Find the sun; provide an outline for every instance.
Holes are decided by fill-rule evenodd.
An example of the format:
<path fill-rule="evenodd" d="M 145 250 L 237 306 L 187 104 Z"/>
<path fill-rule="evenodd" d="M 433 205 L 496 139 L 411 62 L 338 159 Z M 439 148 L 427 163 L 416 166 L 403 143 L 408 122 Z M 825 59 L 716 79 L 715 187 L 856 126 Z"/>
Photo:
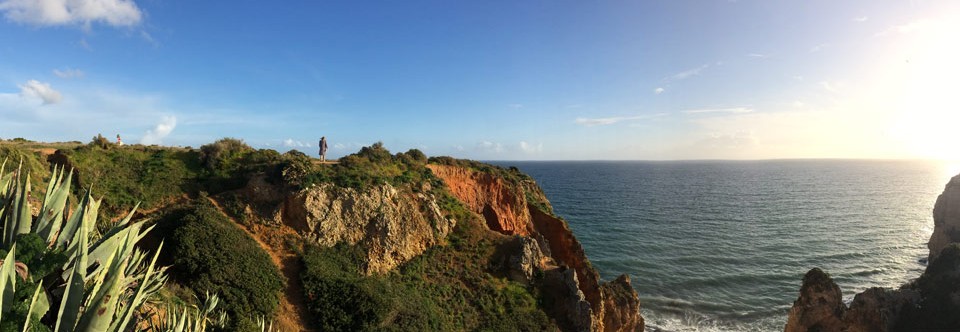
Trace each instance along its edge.
<path fill-rule="evenodd" d="M 931 20 L 924 20 L 900 27 L 898 31 L 903 37 L 898 46 L 897 56 L 901 62 L 896 77 L 902 81 L 896 82 L 897 90 L 885 92 L 894 95 L 896 111 L 891 123 L 890 132 L 913 157 L 953 160 L 960 160 L 960 42 L 960 16 Z"/>

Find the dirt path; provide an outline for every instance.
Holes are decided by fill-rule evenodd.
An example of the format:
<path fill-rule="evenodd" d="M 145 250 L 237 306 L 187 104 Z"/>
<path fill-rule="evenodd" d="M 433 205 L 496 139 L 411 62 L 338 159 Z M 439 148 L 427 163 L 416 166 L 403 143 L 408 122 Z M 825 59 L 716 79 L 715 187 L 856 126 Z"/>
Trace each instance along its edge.
<path fill-rule="evenodd" d="M 306 319 L 308 314 L 305 303 L 300 278 L 302 267 L 298 255 L 288 248 L 285 240 L 290 235 L 296 235 L 296 231 L 285 225 L 277 228 L 254 224 L 249 228 L 240 223 L 224 211 L 220 204 L 214 198 L 208 197 L 209 201 L 224 215 L 228 217 L 237 227 L 245 232 L 259 244 L 269 255 L 274 264 L 278 267 L 287 280 L 277 315 L 273 324 L 281 331 L 311 331 L 307 329 L 308 323 Z"/>

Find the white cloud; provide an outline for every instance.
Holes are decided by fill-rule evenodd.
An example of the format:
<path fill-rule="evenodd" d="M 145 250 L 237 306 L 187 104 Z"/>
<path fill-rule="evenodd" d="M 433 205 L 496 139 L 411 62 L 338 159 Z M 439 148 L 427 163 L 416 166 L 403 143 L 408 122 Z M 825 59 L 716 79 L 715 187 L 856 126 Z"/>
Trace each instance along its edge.
<path fill-rule="evenodd" d="M 661 87 L 658 87 L 653 90 L 653 93 L 658 95 L 666 91 L 665 90 L 665 89 Z"/>
<path fill-rule="evenodd" d="M 508 107 L 512 109 L 519 109 L 523 108 L 523 104 L 515 103 L 513 104 L 509 104 Z"/>
<path fill-rule="evenodd" d="M 98 22 L 117 27 L 126 26 L 135 26 L 141 22 L 143 13 L 132 0 L 0 0 L 0 9 L 8 20 L 16 22 L 44 26 L 81 25 L 88 28 L 92 22 Z"/>
<path fill-rule="evenodd" d="M 365 146 L 370 145 L 368 144 L 363 144 L 355 142 L 343 143 L 339 143 L 339 142 L 333 144 L 332 148 L 338 150 L 348 150 L 355 151 L 360 149 Z"/>
<path fill-rule="evenodd" d="M 54 69 L 52 72 L 57 76 L 61 78 L 67 79 L 76 78 L 81 78 L 85 76 L 85 74 L 82 70 L 69 68 L 62 69 L 64 70 Z"/>
<path fill-rule="evenodd" d="M 869 19 L 868 18 L 867 16 L 860 16 L 862 17 L 857 17 L 850 19 L 854 22 L 860 23 L 865 22 Z"/>
<path fill-rule="evenodd" d="M 44 83 L 34 80 L 30 80 L 19 86 L 21 89 L 21 95 L 28 97 L 35 97 L 41 99 L 45 105 L 48 104 L 56 104 L 63 100 L 60 92 L 52 88 L 49 83 Z"/>
<path fill-rule="evenodd" d="M 519 148 L 522 152 L 529 153 L 537 153 L 541 152 L 543 148 L 543 144 L 541 143 L 535 144 L 531 144 L 525 141 L 521 141 L 520 143 L 519 141 Z"/>
<path fill-rule="evenodd" d="M 500 153 L 504 151 L 502 143 L 498 143 L 487 141 L 482 141 L 477 144 L 477 150 L 484 152 Z"/>
<path fill-rule="evenodd" d="M 797 100 L 798 101 L 794 101 L 791 105 L 795 108 L 802 108 L 806 105 L 804 102 Z"/>
<path fill-rule="evenodd" d="M 579 118 L 575 119 L 575 123 L 577 124 L 586 126 L 609 125 L 625 121 L 634 121 L 650 119 L 667 115 L 666 113 L 657 113 L 659 114 L 618 117 L 594 118 Z"/>
<path fill-rule="evenodd" d="M 283 141 L 283 145 L 286 147 L 311 147 L 312 145 L 308 143 L 306 143 L 289 138 Z"/>
<path fill-rule="evenodd" d="M 175 128 L 177 121 L 175 116 L 166 116 L 152 129 L 147 131 L 139 143 L 147 145 L 154 144 L 161 144 L 163 138 L 167 137 Z"/>
<path fill-rule="evenodd" d="M 682 80 L 690 77 L 699 75 L 702 71 L 708 68 L 710 66 L 707 63 L 697 68 L 693 68 L 674 74 L 669 77 L 674 80 Z"/>
<path fill-rule="evenodd" d="M 769 57 L 770 56 L 766 54 L 756 53 L 750 53 L 746 55 L 746 56 L 754 58 L 764 59 Z"/>
<path fill-rule="evenodd" d="M 741 107 L 736 107 L 734 108 L 728 108 L 708 109 L 683 110 L 682 113 L 687 114 L 694 114 L 717 113 L 722 113 L 737 114 L 750 113 L 755 111 L 751 108 Z"/>

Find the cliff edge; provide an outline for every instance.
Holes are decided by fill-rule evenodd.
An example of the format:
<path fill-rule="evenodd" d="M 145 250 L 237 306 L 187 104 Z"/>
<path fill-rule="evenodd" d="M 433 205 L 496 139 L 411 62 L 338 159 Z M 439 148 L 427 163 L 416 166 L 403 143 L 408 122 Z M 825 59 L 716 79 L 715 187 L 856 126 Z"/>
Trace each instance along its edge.
<path fill-rule="evenodd" d="M 562 329 L 578 331 L 641 331 L 645 328 L 639 310 L 639 297 L 631 286 L 629 276 L 623 275 L 611 282 L 601 282 L 597 271 L 592 267 L 581 246 L 565 221 L 552 214 L 552 209 L 539 187 L 530 179 L 516 170 L 505 170 L 497 168 L 476 169 L 478 165 L 462 164 L 431 164 L 426 166 L 449 187 L 453 195 L 473 211 L 483 217 L 489 229 L 508 235 L 518 236 L 523 244 L 515 257 L 521 257 L 516 261 L 527 261 L 533 264 L 512 264 L 513 269 L 525 269 L 511 275 L 521 276 L 542 275 L 540 279 L 524 280 L 540 287 L 553 305 L 549 310 L 557 318 Z"/>
<path fill-rule="evenodd" d="M 930 250 L 927 268 L 919 278 L 896 289 L 872 288 L 856 295 L 849 306 L 843 303 L 840 289 L 829 276 L 818 268 L 813 269 L 805 275 L 799 296 L 790 310 L 785 330 L 789 332 L 804 331 L 916 331 L 920 330 L 951 331 L 960 330 L 960 277 L 960 175 L 952 178 L 936 201 L 933 211 L 934 229 L 927 246 Z"/>

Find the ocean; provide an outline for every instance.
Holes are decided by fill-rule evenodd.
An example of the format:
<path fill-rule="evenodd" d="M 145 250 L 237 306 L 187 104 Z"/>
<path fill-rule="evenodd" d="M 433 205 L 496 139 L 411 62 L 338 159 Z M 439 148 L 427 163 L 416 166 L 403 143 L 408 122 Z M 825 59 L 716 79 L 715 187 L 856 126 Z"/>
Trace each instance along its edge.
<path fill-rule="evenodd" d="M 950 177 L 960 170 L 955 164 L 929 161 L 818 160 L 775 160 L 767 161 L 738 161 L 494 162 L 502 166 L 514 166 L 533 177 L 543 189 L 558 215 L 566 219 L 604 280 L 611 280 L 623 273 L 629 274 L 639 295 L 648 330 L 679 331 L 781 331 L 801 285 L 803 275 L 813 267 L 820 267 L 834 278 L 849 303 L 854 294 L 873 286 L 896 287 L 919 276 L 925 267 L 926 243 L 932 231 L 932 207 Z"/>

